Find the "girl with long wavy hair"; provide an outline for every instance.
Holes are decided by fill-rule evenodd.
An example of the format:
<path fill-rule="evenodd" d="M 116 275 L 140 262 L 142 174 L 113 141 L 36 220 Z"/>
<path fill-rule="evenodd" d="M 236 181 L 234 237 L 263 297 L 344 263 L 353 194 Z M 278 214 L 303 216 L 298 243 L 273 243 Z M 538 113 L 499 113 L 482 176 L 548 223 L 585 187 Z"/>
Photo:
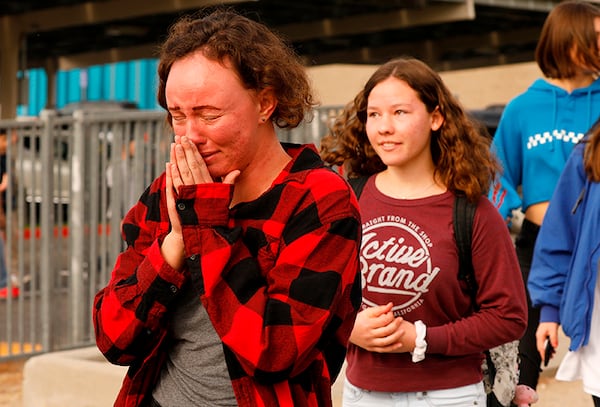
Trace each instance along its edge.
<path fill-rule="evenodd" d="M 362 303 L 350 339 L 343 399 L 344 406 L 486 405 L 481 365 L 484 350 L 518 339 L 526 327 L 526 306 L 524 288 L 511 238 L 503 220 L 486 196 L 498 164 L 489 150 L 489 139 L 482 135 L 481 128 L 470 119 L 436 72 L 418 59 L 400 58 L 389 61 L 378 68 L 352 102 L 345 109 L 321 144 L 321 156 L 331 165 L 341 167 L 349 179 L 368 176 L 359 199 L 363 231 L 360 257 L 362 284 Z M 453 206 L 456 194 L 463 194 L 476 206 L 472 238 L 472 260 L 477 287 L 476 307 L 459 277 L 458 251 L 453 232 Z"/>

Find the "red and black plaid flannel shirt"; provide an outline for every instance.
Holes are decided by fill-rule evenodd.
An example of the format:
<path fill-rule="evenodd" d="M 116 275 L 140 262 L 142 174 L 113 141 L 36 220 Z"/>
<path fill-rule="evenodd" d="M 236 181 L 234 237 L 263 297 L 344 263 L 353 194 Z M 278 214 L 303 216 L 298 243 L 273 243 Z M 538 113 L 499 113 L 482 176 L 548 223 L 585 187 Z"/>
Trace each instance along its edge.
<path fill-rule="evenodd" d="M 199 287 L 203 304 L 223 344 L 225 359 L 239 406 L 331 406 L 331 384 L 338 374 L 344 360 L 347 342 L 360 301 L 360 279 L 357 273 L 361 228 L 357 203 L 346 182 L 324 166 L 314 148 L 285 145 L 293 159 L 266 193 L 254 201 L 241 204 L 229 210 L 232 186 L 217 183 L 184 187 L 179 193 L 177 205 L 183 227 L 187 264 L 180 272 L 171 268 L 160 255 L 160 244 L 170 229 L 164 193 L 165 174 L 155 180 L 124 219 L 123 236 L 129 246 L 118 258 L 109 284 L 96 295 L 93 313 L 97 345 L 111 363 L 130 366 L 114 406 L 138 406 L 152 391 L 164 362 L 169 341 L 168 309 L 186 280 L 190 280 Z"/>

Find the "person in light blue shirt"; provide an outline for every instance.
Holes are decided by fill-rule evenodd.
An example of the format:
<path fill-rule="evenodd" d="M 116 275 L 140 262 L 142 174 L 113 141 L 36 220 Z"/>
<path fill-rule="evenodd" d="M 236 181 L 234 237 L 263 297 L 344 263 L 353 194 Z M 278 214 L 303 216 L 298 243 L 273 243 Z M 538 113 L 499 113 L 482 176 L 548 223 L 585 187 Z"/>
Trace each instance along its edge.
<path fill-rule="evenodd" d="M 579 1 L 566 1 L 557 5 L 549 14 L 542 29 L 535 56 L 544 77 L 536 80 L 526 91 L 509 102 L 504 111 L 495 134 L 492 147 L 503 165 L 503 170 L 490 190 L 489 197 L 510 226 L 513 210 L 520 209 L 524 214 L 524 221 L 515 243 L 523 278 L 527 281 L 536 237 L 558 179 L 567 159 L 574 147 L 600 115 L 600 79 L 596 79 L 600 70 L 600 8 L 590 3 Z M 539 377 L 541 360 L 536 347 L 535 334 L 539 319 L 539 310 L 532 307 L 529 300 L 529 315 L 528 328 L 520 342 L 520 383 L 536 389 Z"/>
<path fill-rule="evenodd" d="M 528 284 L 533 305 L 540 307 L 540 321 L 536 336 L 538 352 L 544 357 L 544 343 L 547 337 L 556 349 L 559 340 L 558 331 L 559 323 L 570 340 L 569 351 L 562 360 L 556 375 L 557 379 L 566 381 L 581 380 L 585 392 L 593 396 L 594 406 L 600 407 L 600 281 L 598 277 L 600 265 L 600 119 L 584 141 L 575 147 L 565 166 L 550 203 L 536 242 Z"/>

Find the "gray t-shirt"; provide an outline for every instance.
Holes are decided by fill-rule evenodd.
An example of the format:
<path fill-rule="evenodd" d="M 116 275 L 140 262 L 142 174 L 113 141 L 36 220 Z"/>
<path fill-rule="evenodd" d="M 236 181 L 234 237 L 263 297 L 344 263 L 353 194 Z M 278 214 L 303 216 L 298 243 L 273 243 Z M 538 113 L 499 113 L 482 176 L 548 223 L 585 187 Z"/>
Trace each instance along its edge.
<path fill-rule="evenodd" d="M 154 399 L 163 407 L 204 406 L 220 406 L 235 407 L 237 404 L 225 362 L 222 344 L 200 300 L 199 294 L 188 284 L 183 288 L 175 306 L 175 311 L 172 316 L 172 335 L 174 342 L 172 348 L 168 350 L 167 360 L 162 370 L 160 378 L 153 392 Z"/>

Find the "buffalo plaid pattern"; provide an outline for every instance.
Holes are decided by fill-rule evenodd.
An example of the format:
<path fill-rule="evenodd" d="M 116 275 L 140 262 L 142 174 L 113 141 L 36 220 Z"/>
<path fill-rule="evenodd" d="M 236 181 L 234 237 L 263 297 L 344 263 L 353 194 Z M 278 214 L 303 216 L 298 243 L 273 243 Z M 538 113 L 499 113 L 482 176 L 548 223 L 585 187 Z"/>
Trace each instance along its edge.
<path fill-rule="evenodd" d="M 156 384 L 169 344 L 169 308 L 184 283 L 189 281 L 198 288 L 201 300 L 223 345 L 225 359 L 239 406 L 331 406 L 331 385 L 340 370 L 345 356 L 347 343 L 361 298 L 358 260 L 361 232 L 358 204 L 347 183 L 337 174 L 325 167 L 313 146 L 284 145 L 293 159 L 275 181 L 270 189 L 257 199 L 229 209 L 233 187 L 220 183 L 190 186 L 179 189 L 177 205 L 184 233 L 186 265 L 182 270 L 174 270 L 164 261 L 159 248 L 170 227 L 165 198 L 165 174 L 156 179 L 126 216 L 123 223 L 123 235 L 128 247 L 118 258 L 109 283 L 96 294 L 93 312 L 97 346 L 111 363 L 130 366 L 114 406 L 141 406 Z"/>

